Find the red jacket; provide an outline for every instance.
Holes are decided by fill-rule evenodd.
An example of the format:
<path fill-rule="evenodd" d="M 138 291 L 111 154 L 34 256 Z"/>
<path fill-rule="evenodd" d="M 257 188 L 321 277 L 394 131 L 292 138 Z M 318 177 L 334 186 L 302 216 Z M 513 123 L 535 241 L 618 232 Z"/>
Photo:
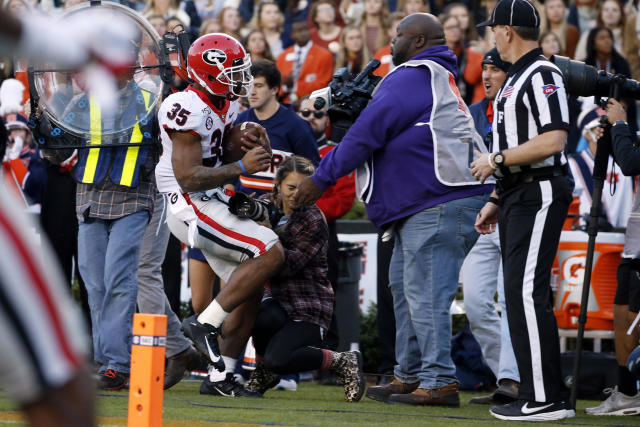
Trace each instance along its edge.
<path fill-rule="evenodd" d="M 352 207 L 355 197 L 355 171 L 347 175 L 338 179 L 335 185 L 328 188 L 316 204 L 324 214 L 328 224 L 344 216 Z M 332 143 L 327 143 L 325 138 L 324 142 L 319 142 L 320 146 L 319 151 L 320 157 L 323 158 L 332 150 L 337 146 Z"/>
<path fill-rule="evenodd" d="M 334 66 L 333 56 L 328 50 L 312 44 L 303 64 L 298 77 L 296 94 L 299 100 L 303 96 L 311 94 L 315 90 L 326 87 L 332 78 Z M 276 64 L 282 75 L 283 82 L 292 72 L 295 58 L 294 50 L 295 46 L 291 46 L 282 52 L 278 58 Z M 283 102 L 289 102 L 288 95 L 283 100 Z M 285 96 L 284 92 L 281 90 L 280 96 Z"/>

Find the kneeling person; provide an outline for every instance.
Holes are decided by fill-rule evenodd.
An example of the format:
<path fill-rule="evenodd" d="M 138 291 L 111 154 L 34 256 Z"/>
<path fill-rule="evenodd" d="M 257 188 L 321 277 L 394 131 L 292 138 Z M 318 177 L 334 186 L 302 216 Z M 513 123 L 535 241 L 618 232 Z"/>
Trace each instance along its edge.
<path fill-rule="evenodd" d="M 270 280 L 255 323 L 253 337 L 258 364 L 245 388 L 249 391 L 263 393 L 278 383 L 280 375 L 290 374 L 319 369 L 333 370 L 344 387 L 346 401 L 359 401 L 363 394 L 365 385 L 362 374 L 362 355 L 357 351 L 339 353 L 319 348 L 331 322 L 334 294 L 328 278 L 327 250 L 328 246 L 328 225 L 320 209 L 314 205 L 293 210 L 292 205 L 299 183 L 315 171 L 312 162 L 300 156 L 293 156 L 286 159 L 277 170 L 272 198 L 283 215 L 276 225 L 276 231 L 285 249 L 285 262 L 279 273 Z"/>

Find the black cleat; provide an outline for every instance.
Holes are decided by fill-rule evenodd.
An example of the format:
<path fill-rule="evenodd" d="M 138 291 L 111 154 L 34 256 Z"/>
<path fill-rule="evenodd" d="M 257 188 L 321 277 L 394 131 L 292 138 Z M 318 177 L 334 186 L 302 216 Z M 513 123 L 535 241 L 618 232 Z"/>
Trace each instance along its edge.
<path fill-rule="evenodd" d="M 129 378 L 129 374 L 116 371 L 112 369 L 107 369 L 107 371 L 100 376 L 97 385 L 99 389 L 112 391 L 121 390 L 128 386 Z"/>
<path fill-rule="evenodd" d="M 210 381 L 209 377 L 207 376 L 202 383 L 200 389 L 200 394 L 204 394 L 216 396 L 235 397 L 254 397 L 258 398 L 262 397 L 262 394 L 247 390 L 240 384 L 236 380 L 232 372 L 228 372 L 224 380 L 215 382 Z"/>
<path fill-rule="evenodd" d="M 182 329 L 186 337 L 193 342 L 196 349 L 208 357 L 213 365 L 218 371 L 223 372 L 226 367 L 220 353 L 217 337 L 220 333 L 220 329 L 206 323 L 200 323 L 197 319 L 197 315 L 193 315 L 183 320 L 182 325 Z"/>

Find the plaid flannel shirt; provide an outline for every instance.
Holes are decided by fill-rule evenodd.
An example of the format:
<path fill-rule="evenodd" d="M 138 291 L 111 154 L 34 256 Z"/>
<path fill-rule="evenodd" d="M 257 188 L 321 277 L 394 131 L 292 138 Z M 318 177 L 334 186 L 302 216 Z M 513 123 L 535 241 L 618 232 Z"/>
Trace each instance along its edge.
<path fill-rule="evenodd" d="M 287 224 L 276 231 L 285 250 L 285 262 L 280 272 L 270 280 L 267 292 L 278 301 L 289 317 L 293 320 L 309 322 L 328 329 L 330 324 L 333 308 L 334 295 L 328 277 L 327 251 L 328 245 L 328 227 L 323 214 L 317 206 L 309 206 L 293 212 Z"/>
<path fill-rule="evenodd" d="M 89 217 L 107 220 L 116 219 L 144 210 L 148 211 L 150 216 L 153 212 L 156 189 L 153 172 L 155 164 L 154 156 L 149 155 L 143 167 L 137 187 L 129 187 L 117 185 L 111 181 L 108 175 L 98 184 L 88 184 L 78 183 L 76 190 L 76 213 L 78 220 L 83 222 Z"/>

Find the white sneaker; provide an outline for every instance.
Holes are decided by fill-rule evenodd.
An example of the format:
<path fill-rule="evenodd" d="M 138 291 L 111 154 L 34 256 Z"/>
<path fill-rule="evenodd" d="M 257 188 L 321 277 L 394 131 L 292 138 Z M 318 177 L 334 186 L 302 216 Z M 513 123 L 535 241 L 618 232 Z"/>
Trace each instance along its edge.
<path fill-rule="evenodd" d="M 586 408 L 585 411 L 587 414 L 600 416 L 604 415 L 615 416 L 624 416 L 640 414 L 640 392 L 634 396 L 628 396 L 623 393 L 618 391 L 618 387 L 616 385 L 613 389 L 609 388 L 605 389 L 604 393 L 610 396 L 598 406 L 590 408 Z"/>
<path fill-rule="evenodd" d="M 295 380 L 291 379 L 281 379 L 277 385 L 275 387 L 276 390 L 297 391 L 297 383 Z"/>

